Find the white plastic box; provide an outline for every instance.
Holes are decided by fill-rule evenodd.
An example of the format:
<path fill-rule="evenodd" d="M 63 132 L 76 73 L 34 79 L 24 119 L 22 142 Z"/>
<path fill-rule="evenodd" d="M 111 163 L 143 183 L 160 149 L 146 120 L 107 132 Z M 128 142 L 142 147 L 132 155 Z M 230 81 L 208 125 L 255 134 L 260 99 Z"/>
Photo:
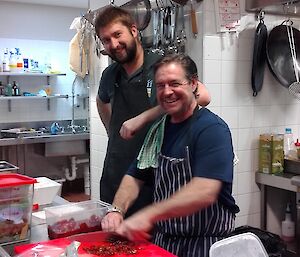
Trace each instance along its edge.
<path fill-rule="evenodd" d="M 45 208 L 46 219 L 48 231 L 48 235 L 50 239 L 65 237 L 76 234 L 97 231 L 101 230 L 101 222 L 102 218 L 106 215 L 108 208 L 109 204 L 101 201 L 90 200 L 76 203 L 72 203 L 58 206 Z"/>
<path fill-rule="evenodd" d="M 36 181 L 35 179 L 25 176 L 19 174 L 11 173 L 0 174 L 0 245 L 4 245 L 22 241 L 28 240 L 30 236 L 30 231 L 32 208 L 33 189 L 33 185 Z"/>
<path fill-rule="evenodd" d="M 211 246 L 209 253 L 209 257 L 269 257 L 260 239 L 254 234 L 250 232 L 245 233 L 236 235 L 218 241 Z"/>
<path fill-rule="evenodd" d="M 37 182 L 34 187 L 33 205 L 34 204 L 45 205 L 50 204 L 52 203 L 56 195 L 60 195 L 61 189 L 61 184 L 46 177 L 39 177 L 35 179 L 37 180 Z"/>

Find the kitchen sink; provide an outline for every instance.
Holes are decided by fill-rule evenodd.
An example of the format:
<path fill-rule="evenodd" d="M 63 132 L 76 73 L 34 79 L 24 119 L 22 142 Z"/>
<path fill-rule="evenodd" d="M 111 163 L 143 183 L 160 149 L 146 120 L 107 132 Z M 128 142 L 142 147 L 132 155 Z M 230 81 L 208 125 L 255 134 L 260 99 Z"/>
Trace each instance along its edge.
<path fill-rule="evenodd" d="M 45 143 L 45 150 L 44 155 L 47 157 L 66 156 L 83 155 L 87 153 L 87 145 L 86 140 L 74 140 L 70 141 L 59 141 L 49 142 Z"/>

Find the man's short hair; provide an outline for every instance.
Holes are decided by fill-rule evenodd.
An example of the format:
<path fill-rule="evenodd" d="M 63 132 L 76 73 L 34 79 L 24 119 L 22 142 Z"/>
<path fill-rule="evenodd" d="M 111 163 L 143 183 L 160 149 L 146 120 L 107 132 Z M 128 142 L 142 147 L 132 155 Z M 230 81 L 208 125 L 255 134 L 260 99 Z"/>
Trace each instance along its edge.
<path fill-rule="evenodd" d="M 95 31 L 99 38 L 99 29 L 105 27 L 110 24 L 119 22 L 125 26 L 130 30 L 132 26 L 132 25 L 136 24 L 135 20 L 133 18 L 130 13 L 123 9 L 119 7 L 112 6 L 110 5 L 100 12 L 97 16 L 95 22 Z"/>
<path fill-rule="evenodd" d="M 176 63 L 181 65 L 185 72 L 186 78 L 190 81 L 193 79 L 198 79 L 198 74 L 197 67 L 195 63 L 188 55 L 181 53 L 171 53 L 173 54 L 168 54 L 163 57 L 155 64 L 154 69 L 154 73 L 156 73 L 159 68 L 164 65 L 172 63 Z"/>

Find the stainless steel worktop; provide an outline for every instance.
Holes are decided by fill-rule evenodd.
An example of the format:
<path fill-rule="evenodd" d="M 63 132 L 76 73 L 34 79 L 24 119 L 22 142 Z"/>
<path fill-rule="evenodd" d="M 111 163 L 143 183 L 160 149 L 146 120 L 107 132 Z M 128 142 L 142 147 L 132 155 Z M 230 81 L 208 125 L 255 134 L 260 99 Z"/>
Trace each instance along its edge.
<path fill-rule="evenodd" d="M 296 225 L 296 238 L 293 242 L 287 243 L 288 255 L 286 256 L 299 257 L 300 255 L 300 178 L 299 173 L 295 174 L 291 173 L 284 173 L 276 175 L 272 174 L 266 174 L 258 172 L 256 174 L 256 182 L 260 185 L 261 203 L 261 228 L 263 229 L 279 235 L 281 234 L 281 222 L 284 218 L 284 214 L 287 202 L 288 203 L 289 201 L 292 205 L 292 215 Z"/>
<path fill-rule="evenodd" d="M 299 176 L 300 175 L 289 173 L 284 173 L 276 175 L 272 174 L 268 174 L 257 172 L 256 175 L 256 182 L 260 184 L 277 188 L 294 192 L 300 192 L 300 186 L 293 185 L 292 180 L 292 178 Z"/>
<path fill-rule="evenodd" d="M 89 133 L 82 132 L 84 133 L 78 133 L 74 134 L 70 133 L 60 134 L 55 135 L 47 134 L 36 136 L 20 138 L 1 138 L 0 141 L 0 147 L 3 146 L 18 145 L 27 144 L 42 143 L 53 142 L 66 141 L 87 140 L 91 137 Z"/>

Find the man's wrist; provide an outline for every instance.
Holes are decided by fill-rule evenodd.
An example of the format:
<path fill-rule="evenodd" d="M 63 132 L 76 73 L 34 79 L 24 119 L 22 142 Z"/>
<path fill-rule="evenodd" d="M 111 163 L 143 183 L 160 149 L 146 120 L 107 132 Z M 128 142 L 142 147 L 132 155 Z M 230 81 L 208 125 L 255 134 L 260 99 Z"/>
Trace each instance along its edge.
<path fill-rule="evenodd" d="M 123 218 L 125 215 L 124 211 L 120 208 L 114 205 L 110 205 L 112 206 L 108 207 L 107 214 L 110 213 L 114 212 L 118 213 L 122 215 Z"/>

